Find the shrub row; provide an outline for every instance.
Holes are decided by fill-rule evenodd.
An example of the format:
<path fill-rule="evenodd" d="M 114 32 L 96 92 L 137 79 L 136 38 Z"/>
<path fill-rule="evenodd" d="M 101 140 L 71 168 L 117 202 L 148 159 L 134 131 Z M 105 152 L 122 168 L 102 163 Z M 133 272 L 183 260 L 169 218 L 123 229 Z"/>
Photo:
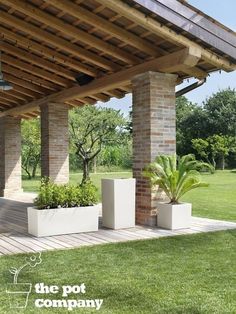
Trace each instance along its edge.
<path fill-rule="evenodd" d="M 43 178 L 41 182 L 39 193 L 37 197 L 34 202 L 34 205 L 39 209 L 47 209 L 65 207 L 63 208 L 86 206 L 90 206 L 96 204 L 98 201 L 97 193 L 97 189 L 91 181 L 82 184 L 77 186 L 68 184 L 63 185 L 59 185 L 51 182 L 49 178 Z"/>

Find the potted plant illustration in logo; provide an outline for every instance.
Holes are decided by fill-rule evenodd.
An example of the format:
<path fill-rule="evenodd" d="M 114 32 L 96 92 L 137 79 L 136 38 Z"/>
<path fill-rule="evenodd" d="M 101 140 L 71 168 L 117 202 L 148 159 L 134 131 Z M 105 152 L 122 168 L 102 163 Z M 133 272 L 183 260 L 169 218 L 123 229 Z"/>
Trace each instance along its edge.
<path fill-rule="evenodd" d="M 10 307 L 13 308 L 26 308 L 28 301 L 29 295 L 31 291 L 32 287 L 32 283 L 18 283 L 18 277 L 20 273 L 24 268 L 28 266 L 33 268 L 40 264 L 42 261 L 41 257 L 41 253 L 37 253 L 39 254 L 36 254 L 26 258 L 26 263 L 19 267 L 20 268 L 11 267 L 9 271 L 10 271 L 10 273 L 14 275 L 13 282 L 14 283 L 7 284 L 7 286 L 6 293 L 7 293 L 9 297 Z"/>

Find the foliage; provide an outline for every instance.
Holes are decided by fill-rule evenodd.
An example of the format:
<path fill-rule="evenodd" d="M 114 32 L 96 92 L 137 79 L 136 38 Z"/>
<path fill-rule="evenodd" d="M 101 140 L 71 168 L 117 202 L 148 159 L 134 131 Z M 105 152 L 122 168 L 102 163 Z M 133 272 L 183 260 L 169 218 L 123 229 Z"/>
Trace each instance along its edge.
<path fill-rule="evenodd" d="M 213 158 L 220 161 L 221 167 L 224 168 L 225 158 L 227 159 L 227 163 L 235 167 L 236 165 L 236 156 L 235 149 L 230 149 L 227 153 L 227 146 L 222 138 L 221 139 L 214 137 L 217 136 L 231 138 L 231 143 L 235 142 L 236 134 L 236 91 L 233 89 L 224 89 L 226 90 L 221 90 L 214 94 L 205 101 L 202 106 L 195 105 L 188 101 L 186 97 L 178 97 L 176 106 L 177 126 L 177 153 L 181 155 L 198 152 L 198 156 L 210 160 L 213 165 L 214 163 Z M 198 148 L 192 146 L 192 140 L 199 139 L 204 140 L 201 142 L 195 142 Z M 211 146 L 204 147 L 206 143 L 204 143 L 205 139 Z M 207 140 L 212 137 L 211 143 Z M 212 151 L 216 152 L 214 157 Z M 206 154 L 208 155 L 203 157 L 202 154 Z"/>
<path fill-rule="evenodd" d="M 81 183 L 80 187 L 80 206 L 87 206 L 95 204 L 98 200 L 97 199 L 97 189 L 94 184 L 90 181 L 85 181 L 87 182 Z"/>
<path fill-rule="evenodd" d="M 200 156 L 207 161 L 207 162 L 212 164 L 215 169 L 216 165 L 216 159 L 220 160 L 221 165 L 221 169 L 224 170 L 225 166 L 225 157 L 227 157 L 228 156 L 230 152 L 235 152 L 236 148 L 236 142 L 234 137 L 232 137 L 220 135 L 215 134 L 215 135 L 209 137 L 205 139 L 200 139 L 200 138 L 192 140 L 192 145 L 194 149 L 198 154 Z"/>
<path fill-rule="evenodd" d="M 206 112 L 207 116 L 207 132 L 206 137 L 216 134 L 221 135 L 236 136 L 236 90 L 228 88 L 224 90 L 220 90 L 207 99 L 203 104 L 203 107 Z"/>
<path fill-rule="evenodd" d="M 144 172 L 144 176 L 150 179 L 152 186 L 159 186 L 165 192 L 171 203 L 179 203 L 179 199 L 190 190 L 200 187 L 206 187 L 209 185 L 201 181 L 201 177 L 198 171 L 200 169 L 208 166 L 208 164 L 200 162 L 195 159 L 194 155 L 186 155 L 182 157 L 177 160 L 176 155 L 168 156 L 162 155 L 157 157 L 155 161 L 147 166 Z"/>
<path fill-rule="evenodd" d="M 30 120 L 24 120 L 23 119 L 21 128 L 22 138 L 22 166 L 23 170 L 27 173 L 28 179 L 34 178 L 35 177 L 37 168 L 39 164 L 40 158 L 40 122 L 38 118 Z"/>
<path fill-rule="evenodd" d="M 84 206 L 89 206 L 97 203 L 97 189 L 92 183 L 88 181 L 78 186 L 70 185 L 69 184 L 63 185 L 59 185 L 51 182 L 49 178 L 43 178 L 41 181 L 41 185 L 39 191 L 39 193 L 34 203 L 38 209 L 45 209 L 65 207 L 66 208 Z"/>
<path fill-rule="evenodd" d="M 128 132 L 125 129 L 126 121 L 120 112 L 112 109 L 92 106 L 84 106 L 70 111 L 70 130 L 71 144 L 74 148 L 77 155 L 83 162 L 83 183 L 89 179 L 89 166 L 94 159 L 98 156 L 104 146 L 106 145 L 118 143 L 121 141 L 123 135 Z"/>

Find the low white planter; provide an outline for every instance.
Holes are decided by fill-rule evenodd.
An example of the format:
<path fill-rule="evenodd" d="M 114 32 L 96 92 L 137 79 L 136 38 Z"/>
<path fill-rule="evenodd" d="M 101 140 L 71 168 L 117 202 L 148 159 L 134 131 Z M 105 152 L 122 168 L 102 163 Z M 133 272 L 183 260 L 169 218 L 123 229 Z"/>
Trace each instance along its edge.
<path fill-rule="evenodd" d="M 163 203 L 159 203 L 157 206 L 158 211 L 157 218 L 157 223 L 158 227 L 174 230 L 172 229 L 181 229 L 190 228 L 191 222 L 191 220 L 192 204 L 188 203 L 174 204 Z"/>
<path fill-rule="evenodd" d="M 38 237 L 47 236 L 75 233 L 98 231 L 99 215 L 99 205 L 94 206 L 67 208 L 46 209 L 40 210 L 30 206 L 27 210 L 28 214 L 28 233 Z"/>
<path fill-rule="evenodd" d="M 135 190 L 136 180 L 131 178 L 132 179 L 102 179 L 102 216 L 103 226 L 108 228 L 117 229 L 130 228 L 135 227 Z"/>

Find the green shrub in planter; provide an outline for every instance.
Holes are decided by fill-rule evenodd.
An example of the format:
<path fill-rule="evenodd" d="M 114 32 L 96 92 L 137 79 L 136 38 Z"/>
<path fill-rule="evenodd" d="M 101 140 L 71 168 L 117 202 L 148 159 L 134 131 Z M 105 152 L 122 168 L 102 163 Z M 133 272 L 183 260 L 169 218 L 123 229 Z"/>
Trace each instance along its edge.
<path fill-rule="evenodd" d="M 44 178 L 41 180 L 41 184 L 38 196 L 37 197 L 34 202 L 34 205 L 39 209 L 46 209 L 63 207 L 67 208 L 85 206 L 90 206 L 95 204 L 98 202 L 97 193 L 97 189 L 90 180 L 89 181 L 80 185 L 76 186 L 68 184 L 63 185 L 59 185 L 51 182 L 49 178 Z"/>

